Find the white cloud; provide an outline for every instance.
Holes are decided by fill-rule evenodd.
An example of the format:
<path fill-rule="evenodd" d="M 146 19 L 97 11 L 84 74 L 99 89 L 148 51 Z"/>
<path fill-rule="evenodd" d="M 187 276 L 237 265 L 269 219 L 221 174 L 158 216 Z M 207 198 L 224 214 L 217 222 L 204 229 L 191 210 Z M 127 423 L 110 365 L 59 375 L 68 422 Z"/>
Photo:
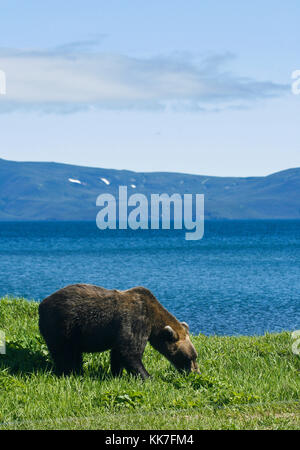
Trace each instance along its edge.
<path fill-rule="evenodd" d="M 105 109 L 160 109 L 171 108 L 177 110 L 209 110 L 213 111 L 221 109 L 248 106 L 252 101 L 281 95 L 289 90 L 288 86 L 274 83 L 270 81 L 259 81 L 235 75 L 222 69 L 234 56 L 230 54 L 217 55 L 196 60 L 186 55 L 181 55 L 147 58 L 135 58 L 127 56 L 83 51 L 79 43 L 75 45 L 67 45 L 50 51 L 0 50 L 0 68 L 5 71 L 7 82 L 7 93 L 5 98 L 1 98 L 0 112 L 6 112 L 18 109 L 31 109 L 46 112 L 68 113 L 84 109 L 100 108 Z"/>

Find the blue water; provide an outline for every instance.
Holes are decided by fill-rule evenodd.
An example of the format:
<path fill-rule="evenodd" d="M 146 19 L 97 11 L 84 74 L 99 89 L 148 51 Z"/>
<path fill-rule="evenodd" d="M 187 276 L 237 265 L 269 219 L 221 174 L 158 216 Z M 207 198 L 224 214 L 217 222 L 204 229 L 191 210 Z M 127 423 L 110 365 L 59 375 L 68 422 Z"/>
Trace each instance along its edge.
<path fill-rule="evenodd" d="M 107 288 L 126 289 L 140 284 L 150 289 L 163 305 L 181 320 L 188 322 L 193 333 L 226 335 L 253 334 L 300 329 L 300 221 L 218 221 L 205 223 L 205 235 L 201 241 L 186 241 L 182 230 L 99 231 L 94 223 L 80 222 L 26 223 L 0 223 L 0 295 L 20 296 L 38 301 L 65 285 L 78 282 L 96 284 Z"/>

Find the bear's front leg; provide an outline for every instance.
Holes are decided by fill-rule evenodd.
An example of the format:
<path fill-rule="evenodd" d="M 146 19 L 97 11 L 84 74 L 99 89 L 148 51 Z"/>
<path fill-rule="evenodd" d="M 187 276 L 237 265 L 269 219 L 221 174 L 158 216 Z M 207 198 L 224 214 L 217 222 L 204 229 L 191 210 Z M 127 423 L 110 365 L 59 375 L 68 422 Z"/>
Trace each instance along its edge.
<path fill-rule="evenodd" d="M 115 348 L 117 348 L 120 355 L 120 360 L 123 366 L 129 374 L 140 375 L 143 380 L 150 377 L 142 362 L 142 358 L 147 341 L 148 341 L 149 331 L 144 325 L 144 321 L 138 321 L 136 318 L 134 326 L 130 323 L 124 322 L 117 342 Z"/>
<path fill-rule="evenodd" d="M 150 377 L 149 373 L 148 373 L 143 364 L 141 359 L 141 355 L 126 355 L 124 359 L 123 358 L 124 364 L 124 366 L 128 373 L 132 374 L 133 375 L 139 375 L 144 380 Z"/>

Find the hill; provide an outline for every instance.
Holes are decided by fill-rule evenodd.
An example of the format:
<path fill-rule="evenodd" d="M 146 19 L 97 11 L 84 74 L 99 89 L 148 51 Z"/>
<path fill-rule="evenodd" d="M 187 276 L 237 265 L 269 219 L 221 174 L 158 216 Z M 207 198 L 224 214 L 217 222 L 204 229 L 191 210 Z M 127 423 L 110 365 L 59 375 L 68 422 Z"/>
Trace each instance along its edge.
<path fill-rule="evenodd" d="M 128 185 L 128 195 L 137 192 L 148 196 L 152 193 L 182 194 L 187 193 L 205 194 L 205 219 L 300 219 L 300 168 L 289 169 L 263 177 L 218 177 L 178 173 L 158 172 L 150 173 L 87 167 L 49 162 L 17 162 L 0 159 L 0 221 L 21 220 L 94 220 L 99 209 L 96 205 L 98 195 L 105 192 L 118 196 L 118 185 Z"/>

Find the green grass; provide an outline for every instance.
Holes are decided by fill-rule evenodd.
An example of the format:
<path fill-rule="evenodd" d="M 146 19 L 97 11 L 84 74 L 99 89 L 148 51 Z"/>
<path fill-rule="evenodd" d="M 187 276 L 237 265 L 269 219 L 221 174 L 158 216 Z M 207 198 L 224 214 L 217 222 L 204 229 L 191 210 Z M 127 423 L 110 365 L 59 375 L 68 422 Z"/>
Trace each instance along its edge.
<path fill-rule="evenodd" d="M 191 337 L 199 355 L 200 375 L 193 374 L 186 376 L 179 374 L 164 357 L 147 345 L 144 356 L 144 363 L 152 378 L 144 382 L 126 374 L 116 379 L 110 376 L 109 353 L 95 354 L 86 354 L 84 358 L 84 375 L 59 378 L 53 374 L 51 361 L 45 344 L 38 331 L 38 304 L 21 299 L 0 299 L 0 329 L 6 333 L 6 355 L 0 355 L 0 429 L 188 429 L 299 429 L 300 357 L 292 353 L 291 333 L 269 334 L 258 337 L 224 337 L 199 335 Z"/>

